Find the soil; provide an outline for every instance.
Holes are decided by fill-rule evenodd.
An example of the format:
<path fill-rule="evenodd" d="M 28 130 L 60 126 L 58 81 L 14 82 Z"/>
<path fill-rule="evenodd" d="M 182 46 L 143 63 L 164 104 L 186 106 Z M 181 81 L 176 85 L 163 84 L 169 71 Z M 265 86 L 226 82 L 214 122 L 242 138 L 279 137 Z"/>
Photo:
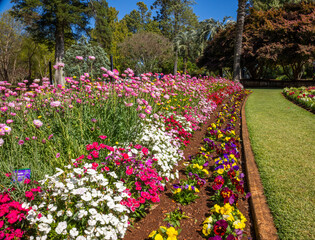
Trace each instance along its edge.
<path fill-rule="evenodd" d="M 171 187 L 173 183 L 178 182 L 178 179 L 174 182 L 166 184 L 166 190 L 161 194 L 159 203 L 152 206 L 146 217 L 137 222 L 132 226 L 130 226 L 125 236 L 124 240 L 144 240 L 148 239 L 148 235 L 154 230 L 156 230 L 161 226 L 166 226 L 167 223 L 162 220 L 167 216 L 165 214 L 175 210 L 176 208 L 180 207 L 189 218 L 181 220 L 181 228 L 182 230 L 178 237 L 179 240 L 201 240 L 206 239 L 201 236 L 202 224 L 205 218 L 209 216 L 210 209 L 213 205 L 209 197 L 213 195 L 212 182 L 209 180 L 205 186 L 200 189 L 199 198 L 195 200 L 195 202 L 185 206 L 183 206 L 175 202 L 171 198 Z M 210 119 L 201 127 L 201 129 L 195 132 L 189 144 L 184 151 L 185 160 L 183 160 L 179 163 L 177 168 L 180 174 L 179 179 L 184 178 L 183 171 L 186 167 L 182 164 L 191 156 L 195 155 L 199 152 L 199 148 L 203 145 L 203 140 L 205 136 L 207 129 L 214 120 L 218 113 L 222 108 L 221 104 L 212 115 Z M 243 200 L 239 199 L 239 210 L 243 213 L 247 220 L 246 227 L 244 231 L 246 235 L 242 239 L 255 239 L 254 224 L 250 212 L 249 200 Z M 236 132 L 240 137 L 241 129 L 241 120 L 239 119 L 237 126 Z M 242 154 L 240 162 L 244 165 L 243 156 Z M 245 191 L 248 192 L 248 188 L 245 187 Z M 209 177 L 211 179 L 211 171 Z M 245 170 L 244 166 L 241 167 Z M 212 165 L 214 164 L 212 160 Z"/>

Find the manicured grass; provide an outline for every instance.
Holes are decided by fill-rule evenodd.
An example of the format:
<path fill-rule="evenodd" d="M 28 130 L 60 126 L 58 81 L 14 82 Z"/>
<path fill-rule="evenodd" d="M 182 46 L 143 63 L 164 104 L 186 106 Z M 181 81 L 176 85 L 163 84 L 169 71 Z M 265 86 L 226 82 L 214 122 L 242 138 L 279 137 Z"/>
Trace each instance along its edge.
<path fill-rule="evenodd" d="M 315 239 L 315 115 L 295 105 L 284 98 L 281 94 L 281 90 L 267 89 L 254 89 L 246 104 L 246 117 L 250 135 L 251 142 L 269 206 L 273 215 L 275 224 L 278 230 L 279 238 L 289 240 L 299 239 L 304 240 Z"/>

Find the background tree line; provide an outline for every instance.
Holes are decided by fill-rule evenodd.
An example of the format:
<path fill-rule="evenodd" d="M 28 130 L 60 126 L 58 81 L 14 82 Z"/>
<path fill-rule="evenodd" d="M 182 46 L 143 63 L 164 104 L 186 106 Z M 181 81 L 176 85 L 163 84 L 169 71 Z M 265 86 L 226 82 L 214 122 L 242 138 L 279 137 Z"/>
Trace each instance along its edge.
<path fill-rule="evenodd" d="M 97 67 L 101 64 L 108 68 L 108 56 L 113 55 L 115 68 L 121 71 L 128 67 L 132 68 L 139 74 L 146 71 L 170 73 L 187 72 L 194 75 L 201 74 L 223 75 L 232 79 L 234 42 L 237 23 L 226 17 L 222 22 L 210 18 L 200 22 L 193 10 L 193 5 L 197 3 L 192 0 L 157 0 L 149 7 L 143 2 L 137 2 L 137 8 L 119 20 L 117 9 L 109 6 L 106 0 L 75 0 L 71 1 L 61 0 L 12 0 L 13 9 L 0 15 L 0 80 L 4 80 L 14 83 L 22 79 L 32 79 L 48 76 L 48 62 L 52 61 L 56 66 L 60 63 L 66 63 L 65 75 L 69 76 L 75 73 L 76 66 L 81 64 L 74 56 L 80 55 L 84 57 L 87 63 L 79 71 L 87 71 Z M 314 5 L 312 1 L 253 0 L 249 1 L 239 0 L 246 3 L 241 62 L 242 67 L 252 78 L 285 78 L 290 79 L 309 78 L 313 77 L 312 66 L 314 59 Z M 95 63 L 87 58 L 92 54 L 101 62 Z M 100 77 L 100 72 L 95 70 L 94 77 Z M 57 67 L 56 73 L 64 69 Z"/>

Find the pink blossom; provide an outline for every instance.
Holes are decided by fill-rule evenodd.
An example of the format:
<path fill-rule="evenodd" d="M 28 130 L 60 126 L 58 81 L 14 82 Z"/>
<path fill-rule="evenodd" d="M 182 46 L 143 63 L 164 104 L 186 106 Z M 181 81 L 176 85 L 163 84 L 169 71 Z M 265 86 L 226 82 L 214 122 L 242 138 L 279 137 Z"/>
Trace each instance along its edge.
<path fill-rule="evenodd" d="M 13 123 L 13 120 L 9 119 L 5 122 L 8 124 Z"/>
<path fill-rule="evenodd" d="M 140 112 L 139 117 L 143 119 L 146 118 L 146 115 L 142 113 L 141 114 Z"/>
<path fill-rule="evenodd" d="M 5 107 L 1 107 L 0 109 L 2 112 L 6 112 L 8 109 L 8 107 L 4 106 Z"/>
<path fill-rule="evenodd" d="M 60 157 L 60 153 L 57 153 L 56 156 L 56 158 L 59 158 Z"/>
<path fill-rule="evenodd" d="M 39 128 L 44 124 L 39 120 L 35 119 L 34 121 L 33 119 L 33 124 L 38 128 Z"/>
<path fill-rule="evenodd" d="M 133 105 L 133 103 L 126 103 L 125 101 L 125 106 L 128 107 L 134 106 Z"/>
<path fill-rule="evenodd" d="M 170 97 L 168 94 L 165 94 L 164 97 L 167 101 Z"/>
<path fill-rule="evenodd" d="M 99 136 L 99 138 L 103 139 L 103 140 L 107 138 L 108 137 L 104 135 L 100 135 L 102 136 Z"/>
<path fill-rule="evenodd" d="M 4 126 L 3 128 L 4 132 L 9 133 L 11 132 L 11 128 L 7 126 Z"/>
<path fill-rule="evenodd" d="M 79 60 L 83 60 L 83 57 L 81 56 L 76 56 L 76 59 Z"/>
<path fill-rule="evenodd" d="M 61 105 L 61 102 L 59 101 L 54 101 L 49 104 L 53 107 L 57 107 Z"/>
<path fill-rule="evenodd" d="M 91 60 L 95 60 L 95 58 L 96 57 L 92 56 L 87 57 Z"/>
<path fill-rule="evenodd" d="M 24 143 L 24 141 L 23 140 L 19 140 L 18 143 L 19 145 L 23 145 Z"/>

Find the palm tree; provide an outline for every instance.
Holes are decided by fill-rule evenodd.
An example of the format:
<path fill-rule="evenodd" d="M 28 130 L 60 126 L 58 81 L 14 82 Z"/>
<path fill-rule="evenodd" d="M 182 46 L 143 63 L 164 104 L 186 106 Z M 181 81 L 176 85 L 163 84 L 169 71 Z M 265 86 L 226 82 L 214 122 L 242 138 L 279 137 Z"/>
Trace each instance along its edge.
<path fill-rule="evenodd" d="M 237 18 L 236 29 L 235 44 L 234 55 L 233 74 L 233 81 L 239 81 L 240 79 L 241 71 L 240 62 L 241 58 L 242 42 L 244 24 L 245 18 L 245 14 L 246 0 L 238 0 L 238 9 Z"/>
<path fill-rule="evenodd" d="M 189 30 L 191 31 L 180 32 L 174 39 L 174 45 L 175 51 L 178 51 L 181 56 L 183 56 L 184 69 L 184 73 L 186 74 L 187 68 L 187 63 L 188 57 L 193 57 L 196 55 L 197 49 L 196 39 L 197 35 L 197 31 L 195 30 Z"/>
<path fill-rule="evenodd" d="M 207 19 L 201 22 L 200 21 L 200 26 L 201 26 L 199 30 L 199 38 L 206 42 L 211 40 L 219 30 L 224 29 L 226 25 L 231 23 L 235 21 L 231 20 L 230 21 L 231 17 L 229 16 L 225 16 L 227 17 L 224 17 L 222 22 L 214 20 L 213 18 Z"/>

